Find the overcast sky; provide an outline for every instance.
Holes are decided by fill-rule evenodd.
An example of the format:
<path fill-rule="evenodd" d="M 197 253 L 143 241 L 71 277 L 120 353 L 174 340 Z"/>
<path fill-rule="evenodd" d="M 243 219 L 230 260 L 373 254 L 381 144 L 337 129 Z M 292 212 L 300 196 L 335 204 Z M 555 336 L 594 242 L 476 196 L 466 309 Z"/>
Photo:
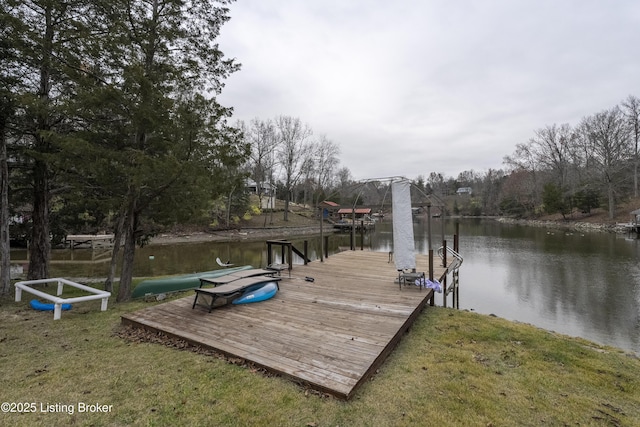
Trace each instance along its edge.
<path fill-rule="evenodd" d="M 219 99 L 222 104 L 234 108 L 234 120 L 272 119 L 281 114 L 299 118 L 313 129 L 314 137 L 324 134 L 341 148 L 340 163 L 350 169 L 355 179 L 402 175 L 412 179 L 435 171 L 453 177 L 466 170 L 482 171 L 503 168 L 503 156 L 513 154 L 516 144 L 528 141 L 535 130 L 555 123 L 577 125 L 581 118 L 618 105 L 628 95 L 640 96 L 640 1 L 636 0 L 301 0 L 239 0 L 230 6 L 231 19 L 223 28 L 219 43 L 222 51 L 242 64 L 241 70 L 230 77 Z"/>

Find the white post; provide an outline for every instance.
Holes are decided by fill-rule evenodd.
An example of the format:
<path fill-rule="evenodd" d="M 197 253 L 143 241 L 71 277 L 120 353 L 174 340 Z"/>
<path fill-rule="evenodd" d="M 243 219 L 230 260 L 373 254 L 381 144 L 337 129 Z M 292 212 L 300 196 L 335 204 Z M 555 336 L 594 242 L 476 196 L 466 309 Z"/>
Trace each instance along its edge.
<path fill-rule="evenodd" d="M 57 294 L 55 295 L 59 296 L 62 295 L 63 289 L 63 283 L 62 281 L 58 281 Z"/>
<path fill-rule="evenodd" d="M 54 320 L 59 320 L 61 317 L 61 312 L 62 304 L 60 303 L 55 303 L 54 306 Z"/>
<path fill-rule="evenodd" d="M 106 298 L 102 298 L 101 303 L 101 311 L 105 311 L 107 310 L 108 298 L 109 297 L 104 297 Z"/>
<path fill-rule="evenodd" d="M 20 302 L 21 300 L 22 289 L 21 288 L 16 286 L 15 289 L 15 302 Z"/>

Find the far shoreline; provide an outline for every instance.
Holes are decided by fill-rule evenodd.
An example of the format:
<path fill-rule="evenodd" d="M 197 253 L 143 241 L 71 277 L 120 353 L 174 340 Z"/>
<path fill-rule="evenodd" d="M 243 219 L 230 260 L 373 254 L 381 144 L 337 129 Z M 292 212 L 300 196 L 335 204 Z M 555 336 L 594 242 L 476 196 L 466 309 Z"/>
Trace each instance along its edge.
<path fill-rule="evenodd" d="M 309 226 L 282 227 L 264 228 L 250 228 L 212 231 L 211 232 L 199 231 L 180 233 L 162 233 L 150 239 L 149 245 L 165 245 L 185 243 L 216 242 L 231 242 L 254 241 L 264 240 L 274 238 L 298 237 L 308 235 L 320 235 L 320 226 Z M 323 230 L 327 234 L 332 234 L 334 229 L 327 227 Z"/>
<path fill-rule="evenodd" d="M 179 232 L 169 232 L 161 233 L 151 238 L 148 245 L 164 245 L 188 243 L 215 242 L 228 242 L 257 241 L 277 238 L 300 237 L 320 234 L 321 230 L 318 224 L 303 226 L 283 226 L 260 228 L 244 228 L 224 230 Z M 523 219 L 494 216 L 488 217 L 452 216 L 447 219 L 465 218 L 470 219 L 477 218 L 491 220 L 504 224 L 571 230 L 578 231 L 603 232 L 623 234 L 627 231 L 618 224 L 596 223 L 576 221 L 533 219 Z M 335 233 L 331 226 L 325 226 L 322 231 L 327 235 Z"/>

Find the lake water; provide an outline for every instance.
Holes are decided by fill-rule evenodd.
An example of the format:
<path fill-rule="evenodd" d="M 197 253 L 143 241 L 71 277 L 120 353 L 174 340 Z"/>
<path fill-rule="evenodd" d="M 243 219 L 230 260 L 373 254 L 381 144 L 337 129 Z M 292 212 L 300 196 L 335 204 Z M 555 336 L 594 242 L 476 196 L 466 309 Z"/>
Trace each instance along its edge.
<path fill-rule="evenodd" d="M 467 221 L 461 227 L 460 248 L 465 260 L 460 272 L 461 287 L 460 296 L 460 307 L 487 314 L 493 313 L 500 317 L 530 323 L 543 328 L 640 353 L 640 240 L 628 239 L 623 235 L 596 232 L 584 233 L 541 228 L 499 224 L 493 221 Z"/>
<path fill-rule="evenodd" d="M 640 241 L 623 235 L 595 232 L 567 232 L 559 230 L 501 224 L 492 220 L 460 219 L 460 253 L 465 259 L 460 271 L 460 308 L 528 323 L 547 329 L 640 353 Z M 242 265 L 265 266 L 267 261 L 265 241 L 249 242 L 201 243 L 148 246 L 137 250 L 134 276 L 147 276 L 198 272 L 217 269 L 215 257 Z M 109 263 L 101 260 L 107 254 L 87 249 L 53 250 L 52 277 L 105 277 Z M 375 250 L 388 251 L 392 248 L 391 222 L 378 223 L 376 231 L 365 236 L 364 245 Z M 428 253 L 427 221 L 423 219 L 413 223 L 418 253 Z M 330 254 L 349 246 L 349 235 L 339 234 L 330 237 Z M 431 221 L 434 251 L 442 243 L 442 222 L 435 218 Z M 309 242 L 310 259 L 319 259 L 320 246 L 318 237 L 305 237 Z M 453 220 L 448 220 L 445 227 L 445 237 L 451 246 L 454 229 Z M 26 252 L 12 250 L 12 259 L 25 259 Z M 297 247 L 302 248 L 302 239 L 293 239 Z M 437 293 L 436 304 L 442 305 L 442 295 Z M 450 294 L 447 305 L 453 304 Z"/>

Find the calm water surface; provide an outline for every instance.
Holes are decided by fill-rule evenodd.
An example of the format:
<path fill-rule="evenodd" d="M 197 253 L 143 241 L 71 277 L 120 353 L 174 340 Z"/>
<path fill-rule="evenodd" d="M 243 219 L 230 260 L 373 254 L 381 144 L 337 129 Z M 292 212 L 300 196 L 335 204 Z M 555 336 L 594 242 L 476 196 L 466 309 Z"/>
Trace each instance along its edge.
<path fill-rule="evenodd" d="M 597 232 L 585 233 L 501 224 L 491 220 L 468 220 L 460 220 L 460 247 L 464 262 L 460 272 L 460 308 L 533 324 L 539 327 L 640 353 L 640 240 L 628 239 L 624 236 Z M 150 246 L 137 250 L 134 276 L 147 276 L 198 272 L 218 269 L 214 258 L 228 259 L 238 265 L 265 266 L 267 261 L 266 244 L 261 242 L 202 243 Z M 105 277 L 109 263 L 99 260 L 102 255 L 98 250 L 54 250 L 53 259 L 66 262 L 51 264 L 52 276 L 73 277 Z M 364 244 L 376 250 L 389 251 L 392 247 L 391 223 L 379 223 L 375 232 L 365 236 Z M 418 253 L 428 253 L 427 222 L 423 220 L 413 223 Z M 350 244 L 348 235 L 331 235 L 330 253 Z M 441 220 L 431 220 L 434 250 L 439 246 L 442 238 Z M 311 259 L 319 259 L 319 238 L 307 237 Z M 445 238 L 452 243 L 453 220 L 446 222 Z M 25 259 L 24 251 L 14 251 L 11 259 Z M 293 239 L 297 247 L 302 248 L 302 239 Z M 436 304 L 442 304 L 442 295 L 437 295 Z"/>
<path fill-rule="evenodd" d="M 460 307 L 487 314 L 492 313 L 507 319 L 530 323 L 543 328 L 615 346 L 640 354 L 640 240 L 628 239 L 624 236 L 606 233 L 572 233 L 544 228 L 502 225 L 491 221 L 465 222 L 461 227 L 461 251 L 465 259 L 461 272 L 461 286 Z"/>

